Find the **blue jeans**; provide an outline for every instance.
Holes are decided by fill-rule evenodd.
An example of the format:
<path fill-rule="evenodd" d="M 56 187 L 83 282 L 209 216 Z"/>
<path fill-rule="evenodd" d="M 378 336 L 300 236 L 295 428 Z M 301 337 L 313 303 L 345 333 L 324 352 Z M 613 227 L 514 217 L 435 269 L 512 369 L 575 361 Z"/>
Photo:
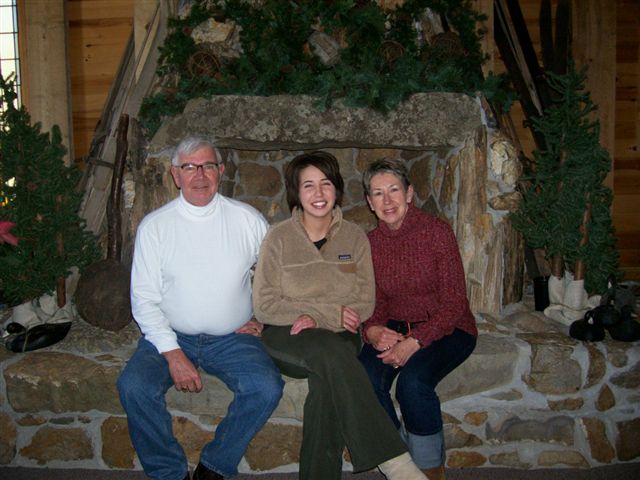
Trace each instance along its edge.
<path fill-rule="evenodd" d="M 284 383 L 279 372 L 262 346 L 259 338 L 245 334 L 231 334 L 222 336 L 200 335 L 186 335 L 178 333 L 179 346 L 194 365 L 224 382 L 234 395 L 225 417 L 216 428 L 214 439 L 202 449 L 200 463 L 226 477 L 237 474 L 237 467 L 243 456 L 250 441 L 268 419 L 280 400 Z M 185 453 L 172 433 L 172 421 L 165 402 L 165 394 L 173 385 L 167 361 L 150 342 L 141 337 L 137 349 L 127 364 L 117 382 L 121 402 L 127 415 L 130 437 L 145 472 L 149 477 L 159 480 L 182 480 L 189 470 Z"/>
<path fill-rule="evenodd" d="M 365 344 L 360 354 L 359 358 L 368 374 L 378 399 L 398 429 L 400 429 L 400 423 L 390 393 L 392 384 L 397 375 L 396 394 L 405 428 L 410 433 L 417 435 L 434 435 L 443 429 L 440 402 L 435 390 L 438 383 L 448 374 L 469 357 L 476 345 L 476 337 L 456 328 L 453 333 L 414 353 L 402 368 L 396 369 L 382 362 L 376 355 L 380 353 L 369 344 Z"/>

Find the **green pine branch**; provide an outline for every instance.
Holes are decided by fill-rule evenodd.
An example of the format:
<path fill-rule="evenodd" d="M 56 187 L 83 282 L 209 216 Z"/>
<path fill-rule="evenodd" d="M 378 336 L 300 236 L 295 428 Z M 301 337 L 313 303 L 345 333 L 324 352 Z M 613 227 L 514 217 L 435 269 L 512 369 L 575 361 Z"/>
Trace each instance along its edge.
<path fill-rule="evenodd" d="M 20 240 L 17 247 L 5 244 L 0 245 L 0 286 L 4 292 L 4 300 L 12 304 L 19 304 L 54 290 L 57 279 L 66 277 L 74 266 L 81 268 L 97 259 L 100 254 L 95 237 L 85 229 L 85 222 L 77 215 L 82 197 L 75 189 L 82 173 L 78 169 L 64 165 L 66 149 L 62 144 L 59 128 L 55 125 L 50 134 L 42 132 L 39 123 L 31 124 L 31 119 L 24 107 L 16 108 L 15 84 L 12 78 L 5 79 L 0 76 L 0 92 L 3 109 L 0 113 L 0 184 L 2 192 L 9 198 L 7 205 L 0 207 L 0 219 L 15 222 L 15 227 L 11 232 Z M 62 252 L 56 240 L 61 234 L 64 247 Z"/>
<path fill-rule="evenodd" d="M 144 98 L 139 116 L 141 125 L 151 137 L 165 118 L 181 112 L 189 99 L 224 94 L 256 95 L 303 94 L 316 96 L 318 108 L 325 109 L 339 98 L 352 107 L 367 107 L 386 112 L 394 109 L 410 95 L 418 92 L 445 91 L 474 94 L 478 91 L 507 110 L 513 97 L 507 93 L 506 82 L 503 77 L 492 76 L 485 80 L 480 69 L 485 59 L 481 52 L 480 43 L 483 33 L 477 26 L 484 17 L 475 12 L 469 0 L 409 0 L 392 11 L 383 11 L 375 1 L 327 0 L 290 1 L 266 0 L 257 4 L 243 0 L 210 1 L 196 0 L 187 16 L 169 20 L 169 33 L 161 50 L 158 76 L 178 76 L 177 84 Z M 190 34 L 192 28 L 213 15 L 234 21 L 240 29 L 241 57 L 223 61 L 220 71 L 210 76 L 204 74 L 190 77 L 186 63 L 197 48 Z M 444 17 L 459 37 L 460 51 L 456 54 L 442 50 L 442 45 L 419 44 L 415 23 L 428 7 Z M 318 28 L 328 35 L 339 35 L 346 41 L 338 62 L 330 66 L 323 65 L 311 52 L 308 42 L 313 31 Z M 401 57 L 391 60 L 382 54 L 385 42 L 394 42 L 402 48 Z"/>
<path fill-rule="evenodd" d="M 531 247 L 544 249 L 549 257 L 561 256 L 574 274 L 581 271 L 580 264 L 585 267 L 585 286 L 588 292 L 603 292 L 607 287 L 607 279 L 610 274 L 618 274 L 618 254 L 610 211 L 612 196 L 610 189 L 603 183 L 611 167 L 610 157 L 599 141 L 600 123 L 592 117 L 597 108 L 591 100 L 589 93 L 584 90 L 587 68 L 577 71 L 574 63 L 570 62 L 567 75 L 548 74 L 548 84 L 554 92 L 556 100 L 544 115 L 533 120 L 533 128 L 544 137 L 546 149 L 534 151 L 535 173 L 527 179 L 530 183 L 524 194 L 520 210 L 512 216 L 514 227 L 523 233 L 527 242 Z"/>

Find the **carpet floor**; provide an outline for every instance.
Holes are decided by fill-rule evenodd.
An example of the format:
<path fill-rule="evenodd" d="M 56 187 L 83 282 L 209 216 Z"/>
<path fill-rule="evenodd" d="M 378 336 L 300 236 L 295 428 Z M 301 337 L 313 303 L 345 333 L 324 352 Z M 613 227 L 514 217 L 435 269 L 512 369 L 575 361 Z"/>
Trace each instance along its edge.
<path fill-rule="evenodd" d="M 447 469 L 447 480 L 636 480 L 640 479 L 640 463 L 626 463 L 588 469 L 547 469 L 525 470 L 505 468 L 481 468 Z M 147 478 L 141 471 L 65 469 L 31 468 L 17 467 L 0 467 L 0 479 L 5 480 L 143 480 Z M 275 474 L 253 475 L 243 474 L 237 476 L 233 480 L 297 480 L 297 473 L 279 473 Z M 345 472 L 342 480 L 384 480 L 383 476 L 376 472 L 369 472 L 357 474 Z"/>

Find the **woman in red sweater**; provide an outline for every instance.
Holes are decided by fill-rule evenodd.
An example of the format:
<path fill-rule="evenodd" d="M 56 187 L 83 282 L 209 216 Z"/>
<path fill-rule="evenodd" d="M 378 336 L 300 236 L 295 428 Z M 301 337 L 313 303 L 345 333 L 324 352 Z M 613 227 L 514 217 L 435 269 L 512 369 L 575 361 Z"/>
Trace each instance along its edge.
<path fill-rule="evenodd" d="M 462 264 L 456 240 L 451 228 L 446 222 L 424 213 L 412 204 L 413 192 L 406 167 L 400 161 L 384 159 L 372 163 L 364 174 L 363 183 L 368 203 L 378 218 L 378 227 L 369 233 L 376 281 L 376 304 L 374 313 L 363 326 L 364 346 L 360 355 L 379 400 L 401 433 L 416 464 L 432 479 L 444 479 L 445 448 L 440 403 L 434 387 L 471 354 L 476 344 L 477 331 L 474 317 L 469 307 Z M 398 418 L 390 394 L 392 383 L 397 376 L 396 395 L 402 416 L 402 425 Z"/>

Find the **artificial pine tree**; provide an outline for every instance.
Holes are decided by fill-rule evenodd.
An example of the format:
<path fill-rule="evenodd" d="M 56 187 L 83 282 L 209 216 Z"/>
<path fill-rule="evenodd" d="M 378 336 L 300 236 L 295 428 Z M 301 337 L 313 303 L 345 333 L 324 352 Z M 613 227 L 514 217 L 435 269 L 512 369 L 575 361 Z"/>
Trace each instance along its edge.
<path fill-rule="evenodd" d="M 542 116 L 533 120 L 533 128 L 544 137 L 545 149 L 534 151 L 535 167 L 519 211 L 513 215 L 513 225 L 524 234 L 526 240 L 531 247 L 543 249 L 548 257 L 552 259 L 552 274 L 559 278 L 563 276 L 563 267 L 569 268 L 575 280 L 585 280 L 585 290 L 590 293 L 603 293 L 607 287 L 607 279 L 610 274 L 618 274 L 618 255 L 610 211 L 612 192 L 603 182 L 611 167 L 609 154 L 599 143 L 600 126 L 598 121 L 592 119 L 592 114 L 597 108 L 591 100 L 589 92 L 584 91 L 587 67 L 577 71 L 572 60 L 565 75 L 548 74 L 548 84 L 556 95 L 552 106 L 546 110 Z"/>
<path fill-rule="evenodd" d="M 15 106 L 16 95 L 14 82 L 11 77 L 6 79 L 0 76 L 0 197 L 8 199 L 0 205 L 0 220 L 14 222 L 15 226 L 11 232 L 19 239 L 18 245 L 0 244 L 0 290 L 4 290 L 4 300 L 10 305 L 20 304 L 57 289 L 59 307 L 65 304 L 64 281 L 73 266 L 82 268 L 99 257 L 99 249 L 94 235 L 85 229 L 84 221 L 77 214 L 81 200 L 81 194 L 76 189 L 81 173 L 76 167 L 66 167 L 63 158 L 67 149 L 62 145 L 59 128 L 55 125 L 50 134 L 41 132 L 41 124 L 31 124 L 30 116 L 24 108 Z"/>

